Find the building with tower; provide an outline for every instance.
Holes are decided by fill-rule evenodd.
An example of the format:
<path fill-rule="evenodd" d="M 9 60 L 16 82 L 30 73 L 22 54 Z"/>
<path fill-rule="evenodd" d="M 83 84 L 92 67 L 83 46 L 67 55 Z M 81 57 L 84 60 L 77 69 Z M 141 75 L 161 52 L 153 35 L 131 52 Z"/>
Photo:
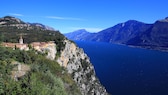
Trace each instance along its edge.
<path fill-rule="evenodd" d="M 23 39 L 21 34 L 20 36 L 19 43 L 22 44 L 23 44 Z"/>
<path fill-rule="evenodd" d="M 13 49 L 19 48 L 21 50 L 29 50 L 28 44 L 24 44 L 23 41 L 23 37 L 21 35 L 18 43 L 11 43 L 7 42 L 7 43 L 4 42 L 3 41 L 2 46 L 14 48 Z"/>
<path fill-rule="evenodd" d="M 25 51 L 29 50 L 29 45 L 36 50 L 43 53 L 48 52 L 47 58 L 49 58 L 53 60 L 55 57 L 56 51 L 56 47 L 55 49 L 56 45 L 54 41 L 44 42 L 33 42 L 28 45 L 29 44 L 24 43 L 24 40 L 21 34 L 20 37 L 18 41 L 18 43 L 12 43 L 6 42 L 8 43 L 4 42 L 1 44 L 1 45 L 5 47 L 9 47 L 14 49 L 12 50 L 15 50 L 17 48 L 21 50 L 27 50 Z"/>

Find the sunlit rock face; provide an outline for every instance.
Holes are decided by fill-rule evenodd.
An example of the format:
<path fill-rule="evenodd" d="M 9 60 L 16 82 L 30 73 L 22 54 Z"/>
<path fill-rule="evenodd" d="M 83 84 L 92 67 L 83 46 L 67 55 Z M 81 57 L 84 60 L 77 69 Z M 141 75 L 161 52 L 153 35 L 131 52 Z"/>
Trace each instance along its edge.
<path fill-rule="evenodd" d="M 101 85 L 95 74 L 95 71 L 93 66 L 90 62 L 88 57 L 84 52 L 83 50 L 78 47 L 73 43 L 67 40 L 65 40 L 65 48 L 62 52 L 60 58 L 58 58 L 58 63 L 62 66 L 66 67 L 68 71 L 72 76 L 74 80 L 77 84 L 77 85 L 80 89 L 81 93 L 84 95 L 108 95 L 105 88 Z"/>

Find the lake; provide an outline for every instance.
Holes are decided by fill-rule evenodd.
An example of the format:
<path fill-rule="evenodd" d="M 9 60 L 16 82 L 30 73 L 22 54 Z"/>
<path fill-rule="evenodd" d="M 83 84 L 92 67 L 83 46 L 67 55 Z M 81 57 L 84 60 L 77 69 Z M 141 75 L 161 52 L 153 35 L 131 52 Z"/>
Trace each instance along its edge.
<path fill-rule="evenodd" d="M 96 74 L 101 82 L 105 87 L 110 94 L 114 95 L 168 95 L 168 53 L 159 51 L 143 49 L 130 47 L 122 45 L 111 44 L 107 43 L 95 42 L 89 42 L 75 41 L 79 47 L 83 48 L 85 52 L 90 58 L 91 61 L 94 66 L 96 73 Z"/>

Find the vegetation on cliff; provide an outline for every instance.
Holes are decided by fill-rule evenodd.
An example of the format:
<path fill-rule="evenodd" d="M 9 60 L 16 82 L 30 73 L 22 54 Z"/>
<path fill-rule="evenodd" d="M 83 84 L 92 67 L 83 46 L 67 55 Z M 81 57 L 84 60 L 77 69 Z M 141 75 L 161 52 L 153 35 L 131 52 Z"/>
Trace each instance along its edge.
<path fill-rule="evenodd" d="M 47 60 L 44 54 L 42 54 L 38 53 L 32 50 L 28 51 L 13 50 L 10 48 L 8 48 L 0 47 L 0 72 L 0 95 L 46 95 L 80 95 L 80 93 L 75 83 L 71 77 L 67 72 L 65 68 L 61 67 L 60 66 L 59 64 L 54 61 L 52 61 L 48 59 Z M 26 65 L 30 66 L 30 71 L 27 72 L 24 76 L 20 77 L 14 77 L 17 79 L 13 79 L 12 77 L 12 73 L 11 73 L 13 69 L 16 65 L 13 65 L 12 62 L 15 61 L 22 63 L 20 64 L 28 64 Z"/>
<path fill-rule="evenodd" d="M 9 48 L 0 46 L 0 95 L 108 95 L 105 89 L 100 83 L 96 77 L 94 69 L 89 60 L 86 54 L 73 43 L 67 39 L 58 31 L 50 30 L 41 24 L 36 24 L 26 23 L 14 17 L 7 16 L 3 18 L 0 18 L 0 42 L 9 42 L 18 43 L 19 37 L 23 37 L 24 43 L 27 43 L 29 47 L 29 51 L 22 50 L 15 48 Z M 56 55 L 55 60 L 50 60 L 46 58 L 47 53 L 51 52 L 43 52 L 37 51 L 32 47 L 31 47 L 30 43 L 35 42 L 47 42 L 49 41 L 54 41 L 56 45 L 54 49 L 56 49 Z M 25 65 L 25 70 L 24 68 Z"/>
<path fill-rule="evenodd" d="M 76 85 L 76 84 L 70 74 L 68 74 L 66 69 L 65 68 L 60 66 L 55 60 L 53 61 L 46 58 L 46 55 L 36 51 L 32 48 L 28 51 L 21 50 L 17 49 L 13 50 L 12 48 L 7 48 L 0 46 L 0 95 L 68 95 L 79 95 L 81 94 Z M 61 51 L 65 48 L 65 44 L 64 41 L 66 38 L 58 31 L 53 30 L 49 30 L 35 24 L 27 23 L 24 22 L 16 18 L 8 16 L 5 17 L 0 19 L 1 24 L 0 25 L 0 42 L 7 42 L 18 43 L 18 42 L 20 35 L 24 38 L 24 43 L 30 44 L 28 43 L 35 42 L 41 42 L 54 41 L 56 45 L 57 55 L 58 56 L 60 55 Z M 12 63 L 16 62 L 20 64 L 24 64 L 30 67 L 30 70 L 26 72 L 27 73 L 20 77 L 15 74 L 13 74 L 13 72 L 18 65 L 19 64 L 14 64 Z M 20 71 L 14 71 L 17 73 Z"/>

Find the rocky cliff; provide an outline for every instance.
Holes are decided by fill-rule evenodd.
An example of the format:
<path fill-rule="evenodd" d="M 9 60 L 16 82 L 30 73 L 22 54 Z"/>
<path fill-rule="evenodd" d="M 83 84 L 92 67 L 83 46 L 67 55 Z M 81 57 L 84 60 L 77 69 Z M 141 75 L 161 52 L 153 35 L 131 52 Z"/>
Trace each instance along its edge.
<path fill-rule="evenodd" d="M 0 63 L 8 58 L 18 62 L 16 65 L 19 65 L 13 70 L 9 70 L 14 73 L 13 76 L 18 76 L 13 78 L 15 79 L 19 78 L 21 80 L 17 80 L 20 84 L 15 85 L 11 88 L 14 91 L 12 92 L 8 92 L 13 94 L 13 92 L 24 93 L 24 95 L 33 95 L 39 94 L 40 95 L 47 95 L 42 92 L 48 91 L 46 93 L 55 93 L 51 95 L 80 95 L 80 91 L 82 95 L 106 95 L 108 94 L 105 89 L 100 83 L 95 73 L 94 68 L 90 62 L 89 59 L 82 49 L 78 48 L 74 43 L 68 40 L 58 31 L 46 28 L 45 26 L 37 23 L 33 24 L 24 22 L 19 19 L 9 16 L 5 16 L 7 17 L 0 18 L 0 42 L 4 42 L 3 46 L 7 47 L 16 48 L 21 48 L 25 46 L 29 48 L 30 47 L 29 51 L 25 51 L 22 49 L 23 51 L 17 49 L 14 51 L 9 49 L 5 50 L 1 49 Z M 18 36 L 22 35 L 25 43 L 18 43 Z M 18 63 L 22 63 L 30 65 L 30 71 L 23 66 Z M 24 82 L 18 75 L 18 74 L 22 75 L 23 79 L 28 78 Z M 12 88 L 18 88 L 17 86 L 21 87 L 19 89 L 20 92 L 17 91 L 17 89 L 14 90 Z M 66 68 L 66 69 L 60 67 L 57 63 Z M 25 88 L 29 93 L 25 94 Z M 41 52 L 46 54 L 37 53 L 37 51 Z M 24 75 L 27 70 L 28 72 L 28 74 Z M 2 71 L 6 71 L 4 66 L 4 70 L 0 69 Z M 30 94 L 34 92 L 38 92 L 35 94 Z M 5 82 L 1 81 L 0 80 L 0 84 Z M 45 55 L 46 55 L 48 59 L 45 59 Z M 5 95 L 10 95 L 12 94 L 2 94 Z M 39 85 L 33 85 L 37 83 Z M 9 90 L 3 90 L 6 92 Z M 23 71 L 24 68 L 27 69 Z M 34 78 L 29 78 L 32 76 Z M 20 89 L 24 89 L 24 90 L 20 90 Z M 8 51 L 8 53 L 5 52 Z"/>
<path fill-rule="evenodd" d="M 77 84 L 77 85 L 80 89 L 81 93 L 84 95 L 108 95 L 105 88 L 100 84 L 100 82 L 96 76 L 95 71 L 93 66 L 89 60 L 88 56 L 87 56 L 81 48 L 79 48 L 73 43 L 68 40 L 65 40 L 65 48 L 62 52 L 60 58 L 58 58 L 58 63 L 63 66 L 67 68 L 68 72 L 69 73 L 71 74 L 74 80 Z"/>

